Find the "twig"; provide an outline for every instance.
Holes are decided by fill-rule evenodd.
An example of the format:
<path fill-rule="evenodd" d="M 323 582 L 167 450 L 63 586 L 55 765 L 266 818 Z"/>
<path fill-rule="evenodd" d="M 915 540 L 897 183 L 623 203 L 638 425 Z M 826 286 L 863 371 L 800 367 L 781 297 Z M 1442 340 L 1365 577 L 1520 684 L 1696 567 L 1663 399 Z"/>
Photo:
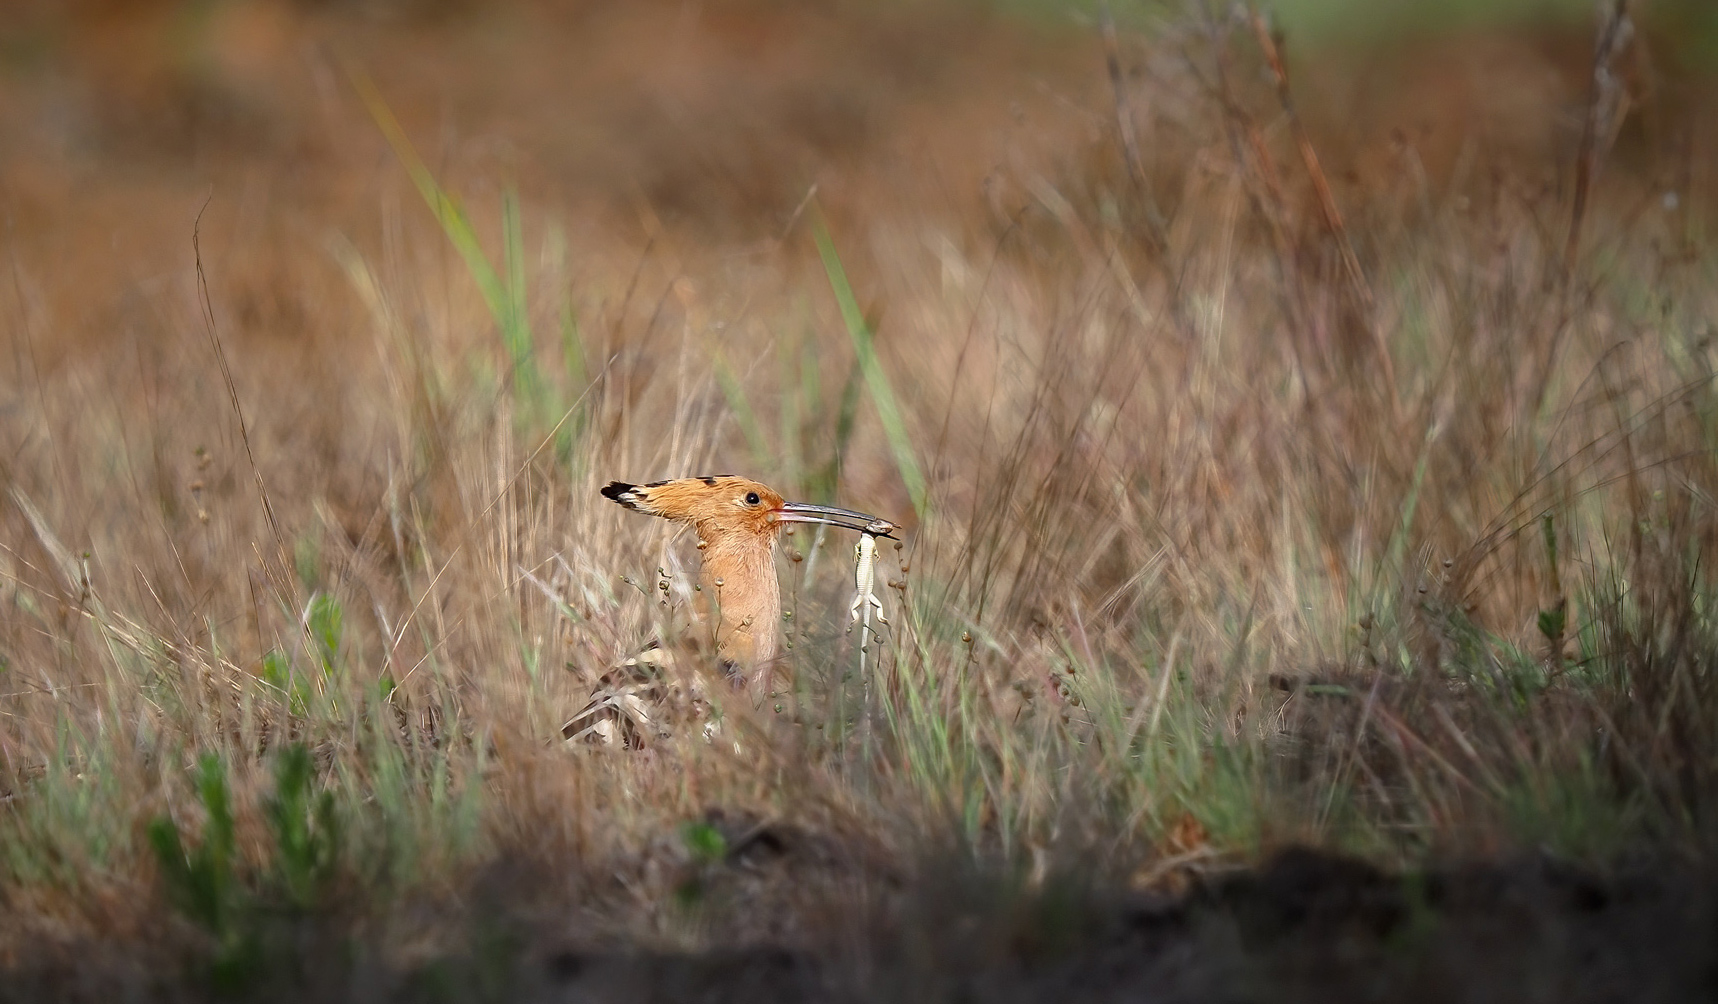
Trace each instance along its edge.
<path fill-rule="evenodd" d="M 1130 176 L 1145 204 L 1149 240 L 1159 255 L 1166 255 L 1168 250 L 1165 222 L 1145 172 L 1132 116 L 1128 105 L 1125 79 L 1120 60 L 1116 27 L 1109 5 L 1106 1 L 1100 5 L 1099 10 L 1108 73 L 1112 87 L 1114 110 L 1125 163 Z"/>
<path fill-rule="evenodd" d="M 1633 26 L 1628 14 L 1628 0 L 1614 0 L 1610 16 L 1601 29 L 1596 43 L 1591 74 L 1591 89 L 1576 162 L 1576 173 L 1569 229 L 1564 249 L 1563 268 L 1565 283 L 1572 274 L 1579 254 L 1580 239 L 1593 187 L 1602 166 L 1602 157 L 1614 137 L 1615 127 L 1626 113 L 1628 94 L 1612 71 L 1613 62 L 1632 38 Z"/>
<path fill-rule="evenodd" d="M 1279 45 L 1256 8 L 1248 8 L 1248 20 L 1276 83 L 1277 94 L 1320 206 L 1325 225 L 1336 243 L 1343 268 L 1362 313 L 1364 323 L 1372 338 L 1378 358 L 1383 369 L 1393 408 L 1399 412 L 1401 404 L 1392 358 L 1381 328 L 1376 322 L 1374 297 L 1314 147 L 1298 115 Z"/>
<path fill-rule="evenodd" d="M 202 218 L 213 198 L 212 188 L 193 223 L 192 240 L 199 301 L 209 342 L 216 358 L 233 413 L 237 422 L 241 439 L 267 523 L 277 546 L 283 581 L 291 581 L 285 572 L 292 567 L 291 557 L 260 468 L 256 461 L 248 431 L 248 426 L 224 346 L 219 336 L 200 249 L 200 227 Z"/>
<path fill-rule="evenodd" d="M 1195 329 L 1187 314 L 1181 293 L 1181 267 L 1172 263 L 1166 220 L 1157 201 L 1144 167 L 1133 116 L 1127 98 L 1126 78 L 1121 65 L 1116 27 L 1108 2 L 1103 2 L 1099 8 L 1108 74 L 1112 87 L 1114 111 L 1125 163 L 1130 177 L 1144 205 L 1147 241 L 1155 253 L 1166 282 L 1170 317 L 1184 340 L 1192 341 Z M 1115 254 L 1112 243 L 1111 261 L 1136 301 L 1140 296 L 1123 264 Z"/>
<path fill-rule="evenodd" d="M 1557 298 L 1557 312 L 1544 346 L 1531 399 L 1531 413 L 1535 413 L 1542 407 L 1560 349 L 1577 311 L 1577 305 L 1571 301 L 1572 282 L 1579 257 L 1581 239 L 1594 187 L 1601 171 L 1603 155 L 1608 150 L 1627 109 L 1628 93 L 1611 69 L 1615 61 L 1634 35 L 1632 21 L 1628 15 L 1628 0 L 1613 0 L 1610 15 L 1600 28 L 1595 45 L 1588 104 L 1577 154 L 1569 227 L 1557 282 L 1563 295 Z"/>
<path fill-rule="evenodd" d="M 213 188 L 194 220 L 192 239 L 198 294 L 207 336 L 217 361 L 230 404 L 238 425 L 241 440 L 267 524 L 276 546 L 276 564 L 262 560 L 264 578 L 271 583 L 278 603 L 293 610 L 299 607 L 293 587 L 291 550 L 287 544 L 262 473 L 255 456 L 248 430 L 248 424 L 218 329 L 200 250 L 200 227 L 202 218 L 213 198 Z M 307 620 L 298 618 L 299 633 L 309 652 L 316 649 Z M 317 676 L 317 686 L 321 687 L 321 678 Z"/>
<path fill-rule="evenodd" d="M 1214 16 L 1207 16 L 1205 28 L 1216 66 L 1215 95 L 1222 109 L 1226 135 L 1235 165 L 1254 211 L 1266 225 L 1271 235 L 1285 311 L 1295 336 L 1290 339 L 1296 369 L 1304 386 L 1312 383 L 1300 343 L 1311 334 L 1310 311 L 1305 301 L 1292 241 L 1288 237 L 1285 204 L 1280 179 L 1263 137 L 1236 97 L 1229 71 L 1228 24 L 1220 25 Z"/>

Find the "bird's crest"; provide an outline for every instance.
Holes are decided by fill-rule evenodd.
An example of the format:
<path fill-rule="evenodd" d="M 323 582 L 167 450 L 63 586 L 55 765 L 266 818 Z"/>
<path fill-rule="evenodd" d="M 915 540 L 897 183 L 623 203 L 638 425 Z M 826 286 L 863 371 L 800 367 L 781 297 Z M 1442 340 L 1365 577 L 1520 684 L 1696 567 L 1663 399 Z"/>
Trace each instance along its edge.
<path fill-rule="evenodd" d="M 603 496 L 631 510 L 696 525 L 702 534 L 744 532 L 767 534 L 775 529 L 774 515 L 786 504 L 780 495 L 761 483 L 733 475 L 713 475 L 660 481 L 642 485 L 612 482 L 600 490 Z"/>

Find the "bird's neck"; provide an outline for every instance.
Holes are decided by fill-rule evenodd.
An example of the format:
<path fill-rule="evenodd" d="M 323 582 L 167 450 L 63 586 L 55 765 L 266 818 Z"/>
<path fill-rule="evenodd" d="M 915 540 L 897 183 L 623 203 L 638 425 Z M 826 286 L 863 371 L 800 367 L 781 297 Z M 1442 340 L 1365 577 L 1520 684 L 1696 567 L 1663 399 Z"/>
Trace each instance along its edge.
<path fill-rule="evenodd" d="M 775 658 L 781 613 L 779 588 L 774 561 L 774 534 L 761 536 L 702 538 L 705 542 L 700 579 L 703 593 L 720 612 L 717 634 L 717 649 L 726 659 L 759 666 Z"/>

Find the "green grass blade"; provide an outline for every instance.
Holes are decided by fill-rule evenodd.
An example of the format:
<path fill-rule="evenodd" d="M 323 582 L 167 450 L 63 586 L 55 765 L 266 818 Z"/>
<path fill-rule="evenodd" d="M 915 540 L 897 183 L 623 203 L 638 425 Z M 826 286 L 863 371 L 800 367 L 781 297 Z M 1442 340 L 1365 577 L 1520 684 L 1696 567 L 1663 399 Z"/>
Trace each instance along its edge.
<path fill-rule="evenodd" d="M 814 234 L 825 270 L 838 303 L 864 378 L 915 512 L 922 519 L 925 514 L 927 487 L 906 430 L 905 423 L 892 387 L 874 349 L 874 335 L 859 308 L 831 238 L 821 221 L 815 221 Z"/>
<path fill-rule="evenodd" d="M 442 188 L 416 151 L 402 127 L 372 83 L 362 74 L 354 72 L 351 77 L 354 86 L 381 131 L 450 241 L 461 255 L 478 286 L 493 317 L 500 323 L 507 314 L 507 295 L 502 280 L 483 252 L 473 229 L 457 202 Z"/>
<path fill-rule="evenodd" d="M 718 352 L 714 359 L 714 372 L 718 383 L 753 455 L 754 462 L 762 468 L 774 464 L 774 456 L 765 436 L 761 425 L 750 405 L 746 392 L 738 377 L 723 355 Z"/>
<path fill-rule="evenodd" d="M 498 320 L 502 338 L 512 363 L 515 388 L 520 398 L 533 408 L 542 404 L 540 394 L 542 383 L 535 364 L 533 335 L 530 327 L 524 266 L 523 229 L 517 191 L 509 188 L 504 194 L 502 202 L 503 262 L 506 274 L 504 313 Z"/>
<path fill-rule="evenodd" d="M 534 359 L 534 344 L 529 321 L 523 246 L 523 231 L 517 193 L 511 189 L 504 194 L 502 208 L 504 277 L 484 252 L 471 223 L 455 199 L 438 182 L 373 84 L 363 75 L 354 71 L 350 78 L 371 115 L 450 242 L 460 254 L 498 328 L 511 364 L 516 393 L 530 414 L 538 409 L 542 384 Z"/>

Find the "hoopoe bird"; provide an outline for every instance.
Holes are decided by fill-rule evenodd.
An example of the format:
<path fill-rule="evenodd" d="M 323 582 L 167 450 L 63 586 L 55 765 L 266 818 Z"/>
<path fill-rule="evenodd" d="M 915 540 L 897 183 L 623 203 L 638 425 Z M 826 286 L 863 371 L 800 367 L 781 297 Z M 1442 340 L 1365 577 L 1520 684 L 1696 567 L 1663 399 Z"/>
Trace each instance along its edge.
<path fill-rule="evenodd" d="M 782 525 L 799 523 L 820 524 L 858 531 L 874 550 L 874 537 L 894 537 L 898 524 L 872 515 L 834 507 L 790 502 L 764 484 L 732 474 L 675 479 L 638 485 L 615 481 L 600 489 L 603 496 L 629 509 L 694 527 L 702 556 L 696 613 L 713 630 L 717 660 L 736 680 L 746 682 L 756 703 L 768 698 L 772 666 L 779 653 L 782 618 L 781 597 L 773 554 Z M 610 686 L 561 730 L 567 738 L 593 732 L 608 741 L 615 741 L 614 730 L 594 720 L 604 709 L 612 709 L 605 721 L 619 721 L 631 727 L 652 724 L 641 692 L 653 686 L 646 675 L 664 662 L 665 652 L 629 660 L 635 681 L 631 688 Z"/>

